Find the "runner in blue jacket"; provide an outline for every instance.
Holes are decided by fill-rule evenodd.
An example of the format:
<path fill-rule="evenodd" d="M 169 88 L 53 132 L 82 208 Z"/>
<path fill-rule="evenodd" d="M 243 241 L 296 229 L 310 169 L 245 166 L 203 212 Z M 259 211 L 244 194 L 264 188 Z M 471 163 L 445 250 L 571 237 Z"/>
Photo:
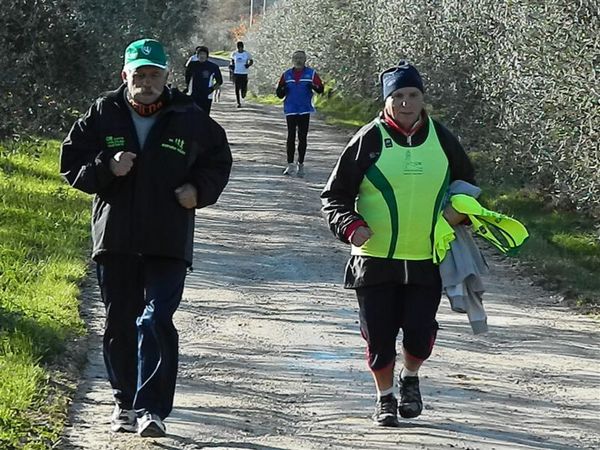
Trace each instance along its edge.
<path fill-rule="evenodd" d="M 287 165 L 282 174 L 291 175 L 296 172 L 298 177 L 304 177 L 304 162 L 307 145 L 307 137 L 309 126 L 310 114 L 316 112 L 312 101 L 313 91 L 321 94 L 324 90 L 324 85 L 314 68 L 306 66 L 306 53 L 300 50 L 293 53 L 292 57 L 293 67 L 285 71 L 280 78 L 276 91 L 277 96 L 284 99 L 284 112 L 287 124 Z M 294 165 L 296 130 L 298 137 L 298 155 L 297 166 Z"/>

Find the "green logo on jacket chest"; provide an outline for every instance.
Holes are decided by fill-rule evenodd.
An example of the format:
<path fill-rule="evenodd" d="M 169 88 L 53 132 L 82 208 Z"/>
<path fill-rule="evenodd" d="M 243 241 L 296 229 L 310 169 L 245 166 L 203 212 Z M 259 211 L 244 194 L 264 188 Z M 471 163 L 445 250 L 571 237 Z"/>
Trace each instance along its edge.
<path fill-rule="evenodd" d="M 106 136 L 105 139 L 106 144 L 108 148 L 112 149 L 117 148 L 124 148 L 125 146 L 125 138 L 121 136 Z"/>
<path fill-rule="evenodd" d="M 169 139 L 165 142 L 161 144 L 161 148 L 166 148 L 164 149 L 172 150 L 183 155 L 187 154 L 186 153 L 184 149 L 185 143 L 186 142 L 182 139 L 176 138 L 173 138 Z"/>

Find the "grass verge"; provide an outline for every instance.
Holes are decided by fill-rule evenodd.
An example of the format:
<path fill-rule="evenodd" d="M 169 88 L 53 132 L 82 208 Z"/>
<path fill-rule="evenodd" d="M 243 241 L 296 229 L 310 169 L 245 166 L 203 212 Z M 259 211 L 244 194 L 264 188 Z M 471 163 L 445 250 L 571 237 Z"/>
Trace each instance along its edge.
<path fill-rule="evenodd" d="M 231 51 L 219 50 L 221 51 L 218 51 L 210 52 L 210 56 L 213 57 L 223 59 L 229 61 L 231 56 Z"/>
<path fill-rule="evenodd" d="M 593 220 L 575 211 L 568 211 L 555 208 L 540 193 L 529 190 L 514 183 L 497 186 L 483 186 L 484 192 L 482 200 L 490 209 L 501 211 L 518 219 L 526 225 L 531 236 L 518 257 L 525 269 L 544 287 L 559 292 L 572 304 L 584 312 L 598 312 L 600 308 L 600 279 L 597 274 L 600 263 L 600 236 Z"/>
<path fill-rule="evenodd" d="M 600 278 L 597 271 L 600 266 L 600 236 L 598 227 L 593 219 L 573 210 L 562 210 L 551 206 L 541 193 L 531 191 L 518 180 L 511 181 L 506 176 L 502 185 L 493 184 L 485 179 L 486 170 L 480 167 L 478 178 L 484 193 L 481 200 L 488 208 L 513 216 L 525 224 L 530 233 L 530 238 L 517 258 L 524 272 L 529 273 L 537 283 L 547 288 L 561 293 L 571 306 L 576 306 L 580 311 L 598 313 L 600 309 Z M 319 111 L 325 115 L 326 122 L 333 125 L 356 129 L 374 118 L 382 106 L 370 100 L 345 99 L 328 89 L 323 96 L 316 96 L 315 103 Z M 254 97 L 259 102 L 267 104 L 281 104 L 282 100 L 273 95 Z M 475 151 L 470 153 L 477 167 L 484 163 L 485 159 Z"/>
<path fill-rule="evenodd" d="M 355 98 L 351 99 L 345 98 L 334 92 L 332 88 L 326 87 L 325 91 L 322 95 L 315 97 L 315 106 L 325 117 L 326 123 L 337 126 L 352 128 L 359 128 L 373 119 L 381 109 L 380 105 L 370 100 Z"/>
<path fill-rule="evenodd" d="M 331 125 L 349 128 L 359 128 L 374 118 L 380 109 L 379 105 L 370 100 L 358 99 L 348 99 L 336 94 L 332 85 L 327 84 L 324 93 L 313 97 L 315 106 L 319 113 L 323 115 L 325 122 Z M 258 103 L 272 105 L 280 105 L 284 102 L 274 94 L 262 95 L 258 96 L 250 92 L 250 98 Z"/>
<path fill-rule="evenodd" d="M 7 141 L 0 143 L 0 449 L 49 449 L 56 442 L 63 427 L 67 401 L 66 393 L 57 388 L 56 375 L 51 368 L 63 354 L 66 341 L 84 333 L 84 324 L 80 318 L 78 304 L 79 289 L 78 284 L 86 275 L 89 234 L 89 199 L 66 185 L 58 175 L 58 142 L 33 140 L 25 142 Z"/>

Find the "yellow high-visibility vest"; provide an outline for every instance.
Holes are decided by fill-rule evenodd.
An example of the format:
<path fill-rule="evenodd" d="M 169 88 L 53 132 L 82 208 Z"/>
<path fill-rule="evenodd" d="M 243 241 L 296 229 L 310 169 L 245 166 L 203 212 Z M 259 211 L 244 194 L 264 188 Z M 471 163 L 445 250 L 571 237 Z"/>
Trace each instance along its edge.
<path fill-rule="evenodd" d="M 473 197 L 462 194 L 457 194 L 450 197 L 451 204 L 457 212 L 467 215 L 476 234 L 482 237 L 488 241 L 504 254 L 511 256 L 516 255 L 528 238 L 529 234 L 525 226 L 517 220 L 501 213 L 486 209 Z M 434 262 L 440 263 L 444 258 L 454 237 L 454 231 L 444 218 L 441 213 L 435 226 L 434 239 Z"/>
<path fill-rule="evenodd" d="M 359 188 L 356 204 L 356 210 L 364 219 L 374 234 L 362 247 L 352 247 L 352 254 L 395 259 L 420 260 L 431 259 L 433 254 L 433 231 L 449 181 L 449 162 L 438 138 L 433 121 L 429 119 L 428 136 L 423 144 L 413 147 L 404 147 L 397 144 L 389 134 L 378 118 L 375 123 L 381 134 L 382 149 L 379 159 L 367 170 Z"/>

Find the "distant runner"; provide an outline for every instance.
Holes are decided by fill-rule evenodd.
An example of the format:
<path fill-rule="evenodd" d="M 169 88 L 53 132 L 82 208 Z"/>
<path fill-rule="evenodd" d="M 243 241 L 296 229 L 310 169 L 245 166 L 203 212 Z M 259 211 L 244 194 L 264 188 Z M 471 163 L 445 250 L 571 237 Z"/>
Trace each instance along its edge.
<path fill-rule="evenodd" d="M 346 268 L 345 287 L 356 291 L 359 308 L 360 330 L 367 343 L 367 361 L 378 391 L 374 423 L 381 426 L 398 426 L 398 413 L 404 418 L 414 418 L 421 414 L 423 405 L 419 387 L 418 371 L 423 363 L 431 354 L 438 330 L 436 318 L 442 290 L 439 267 L 433 263 L 433 229 L 441 211 L 441 201 L 451 181 L 462 180 L 475 184 L 472 164 L 455 136 L 437 121 L 429 117 L 424 108 L 424 86 L 420 75 L 415 66 L 402 62 L 382 73 L 381 80 L 385 105 L 382 113 L 354 135 L 340 157 L 321 195 L 330 228 L 341 241 L 352 244 L 351 255 Z M 402 329 L 403 363 L 398 380 L 400 399 L 399 405 L 394 392 L 394 369 L 396 358 L 396 338 Z M 465 218 L 448 205 L 442 215 L 451 226 L 462 222 Z"/>
<path fill-rule="evenodd" d="M 231 55 L 230 69 L 233 73 L 237 106 L 239 108 L 241 108 L 241 99 L 245 98 L 247 93 L 248 79 L 248 69 L 253 63 L 250 53 L 244 50 L 244 43 L 240 40 L 237 44 L 237 51 L 233 52 Z"/>
<path fill-rule="evenodd" d="M 278 98 L 284 98 L 284 112 L 287 124 L 287 166 L 282 173 L 286 175 L 293 175 L 295 171 L 298 177 L 304 177 L 304 163 L 307 145 L 307 137 L 309 126 L 310 114 L 316 112 L 312 101 L 313 91 L 321 94 L 324 90 L 324 86 L 317 72 L 312 68 L 306 66 L 306 53 L 300 49 L 292 54 L 293 67 L 287 70 L 281 75 L 276 91 Z M 298 137 L 298 155 L 297 166 L 294 166 L 294 161 L 296 141 L 296 129 Z"/>
<path fill-rule="evenodd" d="M 207 114 L 210 114 L 213 98 L 215 94 L 223 83 L 222 75 L 218 65 L 208 60 L 209 54 L 209 49 L 205 46 L 197 46 L 195 54 L 187 61 L 185 69 L 185 79 L 188 93 L 197 105 L 204 109 Z"/>

